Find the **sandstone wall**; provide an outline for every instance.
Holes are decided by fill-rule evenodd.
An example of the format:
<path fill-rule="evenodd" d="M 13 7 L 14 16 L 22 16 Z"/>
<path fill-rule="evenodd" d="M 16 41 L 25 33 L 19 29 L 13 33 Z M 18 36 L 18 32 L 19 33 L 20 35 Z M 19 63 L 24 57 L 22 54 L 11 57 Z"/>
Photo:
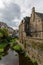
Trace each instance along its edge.
<path fill-rule="evenodd" d="M 28 56 L 32 59 L 37 61 L 38 65 L 43 65 L 43 47 L 40 46 L 43 46 L 43 40 L 39 40 L 38 38 L 38 40 L 34 39 L 30 38 L 32 39 L 26 38 L 26 48 L 25 49 L 28 54 Z"/>

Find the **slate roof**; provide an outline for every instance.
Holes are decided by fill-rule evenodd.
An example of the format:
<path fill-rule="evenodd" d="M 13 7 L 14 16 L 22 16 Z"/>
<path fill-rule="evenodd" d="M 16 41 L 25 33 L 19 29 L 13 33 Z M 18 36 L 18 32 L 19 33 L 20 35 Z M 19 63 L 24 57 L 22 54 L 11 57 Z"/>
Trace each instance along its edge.
<path fill-rule="evenodd" d="M 29 23 L 30 21 L 30 17 L 25 16 L 27 17 L 24 18 L 26 23 Z"/>
<path fill-rule="evenodd" d="M 43 20 L 43 13 L 35 12 L 39 17 Z"/>

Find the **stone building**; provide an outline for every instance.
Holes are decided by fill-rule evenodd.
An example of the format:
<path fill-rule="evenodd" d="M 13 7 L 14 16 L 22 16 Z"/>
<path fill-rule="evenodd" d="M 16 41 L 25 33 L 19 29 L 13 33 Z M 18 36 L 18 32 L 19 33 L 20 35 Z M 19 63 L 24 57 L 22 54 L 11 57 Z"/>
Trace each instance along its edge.
<path fill-rule="evenodd" d="M 35 12 L 35 7 L 32 8 L 32 13 L 30 17 L 24 17 L 23 21 L 22 19 L 20 26 L 19 24 L 19 38 L 22 43 L 24 42 L 25 38 L 25 37 L 29 36 L 32 37 L 43 38 L 43 13 Z"/>
<path fill-rule="evenodd" d="M 30 21 L 30 17 L 25 17 L 21 22 L 21 24 L 19 26 L 19 38 L 21 43 L 23 43 L 25 40 L 26 36 L 29 36 L 27 35 L 31 36 L 30 35 L 29 30 L 30 32 L 30 27 L 29 23 Z"/>
<path fill-rule="evenodd" d="M 32 11 L 32 13 L 30 19 L 30 26 L 31 30 L 30 28 L 32 36 L 34 37 L 38 37 L 43 38 L 43 13 L 35 12 L 35 8 L 33 6 Z"/>

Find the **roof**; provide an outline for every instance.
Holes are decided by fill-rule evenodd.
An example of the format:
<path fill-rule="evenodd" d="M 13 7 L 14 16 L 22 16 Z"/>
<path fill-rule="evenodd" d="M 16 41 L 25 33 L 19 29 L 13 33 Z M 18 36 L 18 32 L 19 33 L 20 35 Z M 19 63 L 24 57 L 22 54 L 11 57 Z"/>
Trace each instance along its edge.
<path fill-rule="evenodd" d="M 35 12 L 39 17 L 43 20 L 43 13 Z"/>
<path fill-rule="evenodd" d="M 26 17 L 24 18 L 26 23 L 29 23 L 30 21 L 30 17 Z"/>
<path fill-rule="evenodd" d="M 0 22 L 0 28 L 3 27 L 8 27 L 8 25 L 6 23 L 2 22 Z"/>

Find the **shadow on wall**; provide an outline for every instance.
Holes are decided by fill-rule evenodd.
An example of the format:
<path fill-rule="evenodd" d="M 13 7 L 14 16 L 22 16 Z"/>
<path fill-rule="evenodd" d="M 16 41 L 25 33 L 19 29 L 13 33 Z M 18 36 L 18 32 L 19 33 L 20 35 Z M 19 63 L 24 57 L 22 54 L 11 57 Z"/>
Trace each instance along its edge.
<path fill-rule="evenodd" d="M 20 54 L 19 55 L 19 65 L 38 65 L 37 62 L 35 62 L 33 63 L 29 57 L 25 57 L 24 55 Z"/>

